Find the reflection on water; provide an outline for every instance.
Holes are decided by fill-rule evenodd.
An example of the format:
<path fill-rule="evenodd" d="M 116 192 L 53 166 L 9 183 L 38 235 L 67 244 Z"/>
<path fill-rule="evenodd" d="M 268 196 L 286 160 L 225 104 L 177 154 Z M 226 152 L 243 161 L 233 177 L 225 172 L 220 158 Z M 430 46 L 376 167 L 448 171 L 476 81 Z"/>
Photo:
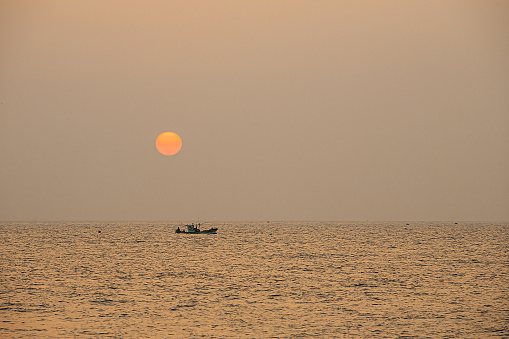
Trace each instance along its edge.
<path fill-rule="evenodd" d="M 65 338 L 76 337 L 149 338 L 153 337 L 262 338 L 314 337 L 321 338 L 493 338 L 509 337 L 508 266 L 509 224 L 481 223 L 309 223 L 232 223 L 213 224 L 219 228 L 218 235 L 188 235 L 172 233 L 178 224 L 148 223 L 0 223 L 0 338 Z"/>

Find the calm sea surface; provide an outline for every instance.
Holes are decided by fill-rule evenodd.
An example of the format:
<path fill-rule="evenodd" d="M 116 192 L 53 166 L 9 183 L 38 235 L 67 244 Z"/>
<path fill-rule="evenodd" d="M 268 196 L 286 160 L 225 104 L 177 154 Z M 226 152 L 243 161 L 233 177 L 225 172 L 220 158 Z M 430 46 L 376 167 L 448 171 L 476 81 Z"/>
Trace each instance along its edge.
<path fill-rule="evenodd" d="M 509 338 L 509 223 L 310 223 L 226 223 L 206 224 L 201 227 L 219 226 L 218 235 L 187 235 L 173 233 L 178 224 L 158 223 L 0 223 L 0 338 L 308 338 Z"/>

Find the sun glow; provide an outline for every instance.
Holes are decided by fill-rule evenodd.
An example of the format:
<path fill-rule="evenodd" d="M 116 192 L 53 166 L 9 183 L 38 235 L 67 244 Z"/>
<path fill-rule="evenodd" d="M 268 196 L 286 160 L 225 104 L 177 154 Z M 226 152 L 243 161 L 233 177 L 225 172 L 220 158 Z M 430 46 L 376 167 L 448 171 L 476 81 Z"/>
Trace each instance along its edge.
<path fill-rule="evenodd" d="M 182 141 L 180 137 L 176 133 L 170 132 L 164 132 L 157 137 L 156 142 L 156 147 L 159 152 L 164 155 L 173 155 L 177 154 L 180 150 L 182 146 Z"/>

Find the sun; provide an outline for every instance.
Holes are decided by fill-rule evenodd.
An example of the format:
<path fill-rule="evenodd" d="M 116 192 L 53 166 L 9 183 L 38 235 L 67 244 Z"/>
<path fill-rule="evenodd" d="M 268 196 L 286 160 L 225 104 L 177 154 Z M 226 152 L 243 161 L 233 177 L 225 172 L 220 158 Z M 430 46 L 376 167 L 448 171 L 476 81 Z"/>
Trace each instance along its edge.
<path fill-rule="evenodd" d="M 159 152 L 164 155 L 173 155 L 177 154 L 180 150 L 182 146 L 182 141 L 180 137 L 176 133 L 170 132 L 164 132 L 159 135 L 156 140 L 156 147 Z"/>

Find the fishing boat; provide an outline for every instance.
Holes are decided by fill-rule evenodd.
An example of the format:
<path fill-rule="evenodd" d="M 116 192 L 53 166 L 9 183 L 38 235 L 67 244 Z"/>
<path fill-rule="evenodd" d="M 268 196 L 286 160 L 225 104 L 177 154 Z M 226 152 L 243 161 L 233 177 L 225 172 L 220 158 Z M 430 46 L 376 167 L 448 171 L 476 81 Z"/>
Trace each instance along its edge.
<path fill-rule="evenodd" d="M 192 225 L 186 224 L 185 227 L 187 227 L 187 231 L 185 230 L 181 230 L 179 226 L 175 231 L 175 233 L 194 234 L 217 234 L 217 232 L 218 228 L 212 228 L 205 230 L 201 230 L 200 227 L 201 224 L 194 225 L 194 223 L 190 224 Z"/>

